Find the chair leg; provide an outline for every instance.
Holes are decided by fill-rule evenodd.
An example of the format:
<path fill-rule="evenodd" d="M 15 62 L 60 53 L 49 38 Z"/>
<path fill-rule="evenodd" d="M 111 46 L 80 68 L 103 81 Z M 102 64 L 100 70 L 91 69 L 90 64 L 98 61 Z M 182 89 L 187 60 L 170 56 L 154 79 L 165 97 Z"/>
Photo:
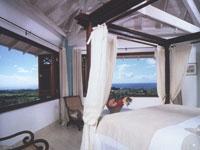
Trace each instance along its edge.
<path fill-rule="evenodd" d="M 67 127 L 72 124 L 70 120 L 67 122 Z"/>
<path fill-rule="evenodd" d="M 83 124 L 84 124 L 82 120 L 78 120 L 77 124 L 76 124 L 78 128 L 78 129 L 80 132 L 83 128 Z"/>
<path fill-rule="evenodd" d="M 77 125 L 78 129 L 78 131 L 81 131 L 82 129 L 80 125 Z"/>

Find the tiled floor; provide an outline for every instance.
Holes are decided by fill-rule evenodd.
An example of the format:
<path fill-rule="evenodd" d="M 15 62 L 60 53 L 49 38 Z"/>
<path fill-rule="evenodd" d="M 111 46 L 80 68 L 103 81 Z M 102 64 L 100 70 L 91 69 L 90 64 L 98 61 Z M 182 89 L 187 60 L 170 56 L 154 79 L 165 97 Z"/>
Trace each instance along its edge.
<path fill-rule="evenodd" d="M 55 123 L 35 133 L 35 139 L 41 138 L 46 140 L 49 142 L 50 150 L 80 150 L 81 141 L 82 135 L 82 131 L 78 131 L 77 127 L 75 126 L 68 126 L 70 127 L 63 126 L 58 123 Z"/>

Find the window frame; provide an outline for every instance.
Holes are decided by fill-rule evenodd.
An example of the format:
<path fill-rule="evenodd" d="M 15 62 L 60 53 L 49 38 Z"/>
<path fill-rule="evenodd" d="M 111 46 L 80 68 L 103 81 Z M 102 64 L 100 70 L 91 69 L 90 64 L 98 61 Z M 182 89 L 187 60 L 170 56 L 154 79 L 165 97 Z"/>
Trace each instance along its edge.
<path fill-rule="evenodd" d="M 123 53 L 118 53 L 117 56 L 116 60 L 117 59 L 132 58 L 154 58 L 154 52 L 132 52 L 130 53 L 127 52 Z M 86 96 L 87 88 L 87 81 L 86 81 L 88 77 L 87 76 L 87 59 L 86 54 L 82 54 L 82 74 L 83 90 L 83 95 Z M 130 97 L 158 97 L 158 95 L 133 95 Z"/>
<path fill-rule="evenodd" d="M 56 86 L 56 91 L 55 96 L 53 96 L 50 98 L 41 98 L 40 100 L 28 102 L 27 103 L 23 103 L 9 106 L 2 108 L 0 108 L 0 113 L 2 113 L 12 111 L 18 109 L 23 108 L 37 104 L 38 104 L 42 103 L 47 102 L 61 98 L 60 97 L 59 79 L 59 54 L 58 52 L 43 45 L 20 35 L 13 32 L 4 28 L 0 27 L 0 34 L 4 34 L 18 40 L 31 45 L 38 48 L 43 49 L 46 51 L 50 52 L 55 58 L 58 63 L 58 65 L 55 65 L 54 72 L 53 72 L 56 79 L 55 78 L 55 82 L 57 82 L 55 86 Z M 38 95 L 39 93 L 39 82 L 38 84 Z M 39 65 L 38 67 L 38 75 L 39 73 Z M 39 79 L 39 74 L 38 76 L 38 81 Z M 39 63 L 39 60 L 38 61 Z"/>

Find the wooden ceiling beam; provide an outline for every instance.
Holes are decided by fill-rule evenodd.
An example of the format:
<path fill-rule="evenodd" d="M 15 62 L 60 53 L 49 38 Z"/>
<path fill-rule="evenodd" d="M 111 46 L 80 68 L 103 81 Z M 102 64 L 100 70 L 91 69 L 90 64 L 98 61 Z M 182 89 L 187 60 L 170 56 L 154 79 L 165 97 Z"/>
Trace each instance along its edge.
<path fill-rule="evenodd" d="M 131 20 L 136 19 L 143 16 L 141 13 L 138 12 L 134 14 L 129 17 L 123 18 L 119 20 L 115 21 L 116 22 L 114 23 L 119 25 L 127 22 Z"/>
<path fill-rule="evenodd" d="M 37 56 L 43 51 L 40 49 L 38 49 L 35 53 L 36 57 Z"/>
<path fill-rule="evenodd" d="M 0 33 L 6 35 L 15 39 L 31 45 L 39 48 L 45 50 L 47 50 L 53 53 L 58 53 L 52 49 L 41 44 L 29 39 L 22 36 L 13 32 L 2 27 L 0 27 Z"/>
<path fill-rule="evenodd" d="M 52 5 L 54 6 L 50 8 L 43 13 L 47 16 L 49 16 L 51 14 L 55 11 L 66 3 L 66 0 L 61 0 L 63 1 L 58 2 L 54 5 Z"/>
<path fill-rule="evenodd" d="M 21 6 L 25 8 L 29 11 L 30 11 L 37 17 L 43 21 L 57 32 L 63 36 L 66 37 L 66 33 L 64 33 L 64 31 L 54 22 L 49 18 L 37 7 L 33 5 L 26 1 L 18 1 L 18 2 Z"/>
<path fill-rule="evenodd" d="M 11 41 L 8 46 L 8 50 L 10 50 L 14 48 L 17 44 L 19 41 L 15 39 Z"/>
<path fill-rule="evenodd" d="M 81 14 L 76 17 L 75 19 L 78 20 L 78 23 L 86 28 L 87 27 L 89 22 L 92 22 L 93 26 L 107 22 L 108 24 L 116 20 L 134 12 L 141 8 L 146 6 L 156 1 L 158 0 L 155 0 L 117 0 L 113 0 L 109 1 L 99 8 L 90 14 L 89 15 L 85 14 Z M 132 10 L 128 11 L 126 11 L 130 9 Z"/>
<path fill-rule="evenodd" d="M 174 27 L 190 33 L 200 32 L 200 28 L 179 18 L 165 12 L 155 7 L 149 5 L 149 6 L 146 7 L 138 11 L 141 13 L 146 16 L 151 18 L 152 19 L 159 21 Z"/>
<path fill-rule="evenodd" d="M 109 25 L 108 26 L 108 31 L 111 33 L 118 34 L 116 35 L 126 36 L 128 37 L 137 39 L 145 41 L 152 43 L 154 43 L 160 45 L 165 45 L 163 44 L 167 41 L 165 39 L 155 36 L 140 32 L 133 30 L 128 29 L 123 27 L 112 24 L 111 24 Z"/>
<path fill-rule="evenodd" d="M 167 9 L 169 0 L 165 0 L 162 7 L 163 11 L 165 11 L 166 13 Z M 156 27 L 157 25 L 157 28 L 162 28 L 164 24 L 162 23 L 157 23 Z"/>
<path fill-rule="evenodd" d="M 89 16 L 88 14 L 80 13 L 79 15 L 74 18 L 76 19 L 78 24 L 84 27 L 85 30 L 88 26 L 90 21 Z"/>
<path fill-rule="evenodd" d="M 107 24 L 112 23 L 129 15 L 130 15 L 135 12 L 142 8 L 143 8 L 159 0 L 147 0 L 149 1 L 146 0 L 137 5 L 132 6 L 129 10 L 126 11 L 121 13 L 122 14 L 117 15 L 109 20 L 110 21 L 106 21 L 109 23 Z"/>
<path fill-rule="evenodd" d="M 129 9 L 132 7 L 137 5 L 145 1 L 146 0 L 130 0 L 132 1 L 128 0 L 111 0 L 113 1 L 109 1 L 104 5 L 95 11 L 90 14 L 89 17 L 92 22 L 94 25 L 101 24 L 106 22 L 112 18 Z"/>
<path fill-rule="evenodd" d="M 64 27 L 67 29 L 67 32 L 71 32 L 72 27 L 74 26 L 75 20 L 74 21 L 75 16 L 76 16 L 80 13 L 81 9 L 77 9 L 76 11 L 71 14 L 69 18 L 67 23 L 66 23 Z"/>
<path fill-rule="evenodd" d="M 29 52 L 31 50 L 32 46 L 31 45 L 27 45 L 24 49 L 25 49 L 23 52 L 23 54 L 25 54 Z"/>
<path fill-rule="evenodd" d="M 189 41 L 192 42 L 200 40 L 200 32 L 195 32 L 197 33 L 193 33 L 191 34 L 185 35 L 170 39 L 166 41 L 167 45 L 176 44 L 177 43 L 181 43 Z"/>
<path fill-rule="evenodd" d="M 200 13 L 195 3 L 194 4 L 194 0 L 183 0 L 183 2 L 191 17 L 193 22 L 194 22 L 195 25 L 200 26 Z"/>

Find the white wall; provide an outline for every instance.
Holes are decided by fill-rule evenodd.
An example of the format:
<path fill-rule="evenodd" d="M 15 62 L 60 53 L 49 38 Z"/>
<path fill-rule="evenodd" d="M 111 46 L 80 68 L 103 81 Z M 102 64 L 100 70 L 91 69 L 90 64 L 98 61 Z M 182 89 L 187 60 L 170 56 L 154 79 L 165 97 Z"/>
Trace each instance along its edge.
<path fill-rule="evenodd" d="M 36 17 L 30 12 L 28 11 L 24 8 L 19 5 L 16 1 L 12 0 L 1 0 L 0 3 L 0 17 L 1 17 L 10 21 L 11 22 L 16 24 L 21 27 L 26 29 L 26 30 L 30 31 L 35 34 L 44 39 L 58 46 L 62 45 L 62 43 L 63 39 L 61 35 L 59 35 L 56 31 L 51 28 L 41 20 Z M 46 46 L 50 48 L 58 51 L 59 49 L 56 47 L 48 43 L 33 36 L 30 35 L 32 34 L 25 35 L 25 32 L 6 22 L 1 19 L 0 20 L 0 26 L 1 26 L 20 35 L 30 39 L 41 44 Z"/>
<path fill-rule="evenodd" d="M 0 137 L 4 137 L 15 133 L 24 130 L 29 130 L 33 132 L 35 132 L 43 128 L 56 121 L 59 119 L 59 100 L 53 100 L 51 101 L 42 103 L 23 108 L 7 112 L 3 113 L 0 114 Z M 17 142 L 23 138 L 24 136 L 22 137 L 14 138 L 14 139 L 4 142 L 0 143 L 0 145 L 9 145 L 13 144 Z"/>
<path fill-rule="evenodd" d="M 130 105 L 126 106 L 124 106 L 124 108 L 137 109 L 147 107 L 160 105 L 162 104 L 161 100 L 157 97 L 131 97 L 132 99 L 132 103 L 131 101 Z"/>
<path fill-rule="evenodd" d="M 188 64 L 189 63 L 197 63 L 197 75 L 186 75 L 184 78 L 182 89 L 182 93 L 183 105 L 198 107 L 200 107 L 200 101 L 199 97 L 200 85 L 199 78 L 200 80 L 200 74 L 198 73 L 200 62 L 200 57 L 199 53 L 200 49 L 200 44 L 194 44 L 191 51 Z"/>
<path fill-rule="evenodd" d="M 156 106 L 158 105 L 162 105 L 162 104 L 161 100 L 157 97 L 131 97 L 132 101 L 129 106 L 124 105 L 120 111 L 123 111 L 121 112 L 126 111 L 132 109 L 138 109 L 146 107 Z M 109 114 L 109 111 L 107 107 L 105 105 L 105 108 L 101 115 L 104 115 Z"/>
<path fill-rule="evenodd" d="M 39 19 L 26 9 L 20 6 L 16 1 L 8 0 L 0 0 L 0 17 L 4 18 L 17 25 L 27 30 L 52 43 L 56 45 L 55 46 L 33 36 L 31 34 L 25 35 L 25 32 L 1 19 L 0 20 L 0 26 L 16 33 L 27 38 L 57 51 L 60 49 L 56 46 L 62 46 L 63 37 L 54 30 L 47 24 L 46 24 L 41 20 Z M 29 130 L 35 132 L 48 125 L 58 120 L 59 118 L 59 100 L 53 100 L 48 102 L 38 104 L 24 108 L 11 111 L 0 114 L 0 137 L 7 136 L 13 134 L 22 130 Z M 20 138 L 16 138 L 8 142 L 4 142 L 0 143 L 0 144 L 4 144 L 9 145 L 19 141 Z"/>

